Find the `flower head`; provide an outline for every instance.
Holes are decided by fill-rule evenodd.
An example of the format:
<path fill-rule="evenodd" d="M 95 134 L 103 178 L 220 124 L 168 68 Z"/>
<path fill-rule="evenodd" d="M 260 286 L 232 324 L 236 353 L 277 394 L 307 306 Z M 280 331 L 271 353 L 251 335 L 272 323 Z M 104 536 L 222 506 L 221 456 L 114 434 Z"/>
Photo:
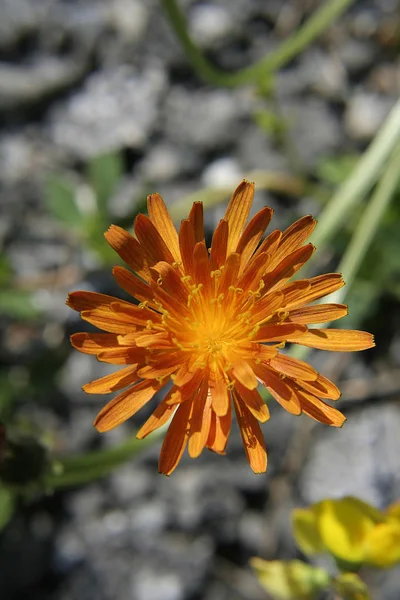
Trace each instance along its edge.
<path fill-rule="evenodd" d="M 340 427 L 346 418 L 320 398 L 335 400 L 341 395 L 337 387 L 308 364 L 279 352 L 285 342 L 334 351 L 364 350 L 374 345 L 372 336 L 364 331 L 309 329 L 307 325 L 332 321 L 347 315 L 347 307 L 340 304 L 309 304 L 345 285 L 339 273 L 288 282 L 312 255 L 314 247 L 305 243 L 317 223 L 310 215 L 300 219 L 283 232 L 276 230 L 261 240 L 274 212 L 266 206 L 246 224 L 253 199 L 254 185 L 244 180 L 234 192 L 225 214 L 214 232 L 210 250 L 205 246 L 202 203 L 195 202 L 188 218 L 183 220 L 178 234 L 159 194 L 148 196 L 148 217 L 139 213 L 134 224 L 135 237 L 119 227 L 111 226 L 104 237 L 132 271 L 120 266 L 114 268 L 113 275 L 122 289 L 139 301 L 134 304 L 103 294 L 81 291 L 71 293 L 66 304 L 81 313 L 82 318 L 107 333 L 78 333 L 71 337 L 73 346 L 82 352 L 95 355 L 101 361 L 126 366 L 117 372 L 87 384 L 83 388 L 87 393 L 103 394 L 127 388 L 101 410 L 94 423 L 99 432 L 108 431 L 131 417 L 171 380 L 173 385 L 137 434 L 139 440 L 172 419 L 161 450 L 159 471 L 168 475 L 175 469 L 187 444 L 190 457 L 197 457 L 205 447 L 224 454 L 231 426 L 231 406 L 234 406 L 248 460 L 254 472 L 265 472 L 267 463 L 265 445 L 259 423 L 269 420 L 269 410 L 257 389 L 260 382 L 286 410 L 298 416 L 302 412 L 323 423 Z"/>

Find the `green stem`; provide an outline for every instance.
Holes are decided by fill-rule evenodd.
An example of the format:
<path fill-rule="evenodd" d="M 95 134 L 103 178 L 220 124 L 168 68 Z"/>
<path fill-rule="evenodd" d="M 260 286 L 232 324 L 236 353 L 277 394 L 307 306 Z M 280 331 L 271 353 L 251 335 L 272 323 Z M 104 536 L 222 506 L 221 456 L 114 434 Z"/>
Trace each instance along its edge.
<path fill-rule="evenodd" d="M 138 440 L 134 435 L 120 445 L 75 456 L 56 459 L 54 466 L 54 471 L 45 478 L 45 487 L 52 489 L 56 489 L 80 485 L 104 477 L 113 471 L 114 468 L 122 464 L 154 443 L 164 432 L 164 428 L 161 428 L 144 440 Z"/>
<path fill-rule="evenodd" d="M 186 18 L 175 0 L 160 0 L 167 16 L 185 52 L 188 59 L 200 77 L 206 81 L 219 86 L 233 87 L 256 82 L 282 67 L 288 63 L 303 50 L 331 24 L 347 8 L 352 4 L 354 0 L 329 0 L 311 16 L 303 26 L 286 40 L 274 51 L 254 65 L 240 70 L 234 73 L 229 73 L 213 66 L 205 57 L 189 35 Z"/>
<path fill-rule="evenodd" d="M 338 271 L 342 273 L 347 285 L 334 294 L 330 296 L 329 301 L 340 302 L 344 299 L 347 294 L 374 237 L 383 216 L 391 200 L 394 196 L 395 192 L 400 180 L 400 146 L 398 146 L 393 153 L 386 169 L 381 178 L 371 199 L 363 213 L 351 240 L 343 256 L 338 268 Z"/>
<path fill-rule="evenodd" d="M 398 100 L 381 128 L 367 150 L 362 156 L 352 174 L 336 192 L 319 218 L 317 227 L 312 237 L 312 241 L 320 250 L 338 231 L 348 218 L 352 211 L 361 201 L 375 183 L 383 166 L 400 139 L 400 100 Z"/>

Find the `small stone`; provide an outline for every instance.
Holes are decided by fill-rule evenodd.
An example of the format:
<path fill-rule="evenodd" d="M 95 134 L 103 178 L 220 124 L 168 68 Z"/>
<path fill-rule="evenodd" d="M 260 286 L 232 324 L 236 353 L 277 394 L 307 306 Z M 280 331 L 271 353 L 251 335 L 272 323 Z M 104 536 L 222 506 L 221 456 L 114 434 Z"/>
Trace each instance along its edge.
<path fill-rule="evenodd" d="M 360 141 L 365 141 L 371 139 L 376 133 L 388 114 L 393 103 L 390 99 L 374 94 L 362 92 L 355 94 L 350 100 L 344 116 L 344 123 L 346 131 L 351 138 Z"/>

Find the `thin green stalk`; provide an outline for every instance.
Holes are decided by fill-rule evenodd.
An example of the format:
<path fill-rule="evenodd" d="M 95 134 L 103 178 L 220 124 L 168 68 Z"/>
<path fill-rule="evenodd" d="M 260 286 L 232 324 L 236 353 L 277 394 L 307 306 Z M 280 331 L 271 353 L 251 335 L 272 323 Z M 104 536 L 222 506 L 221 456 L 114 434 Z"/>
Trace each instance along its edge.
<path fill-rule="evenodd" d="M 206 81 L 219 86 L 233 87 L 256 82 L 289 63 L 297 55 L 314 41 L 338 17 L 352 4 L 355 0 L 332 0 L 328 1 L 312 15 L 304 25 L 287 39 L 274 51 L 254 65 L 240 70 L 234 73 L 229 73 L 213 66 L 205 57 L 189 35 L 187 21 L 176 0 L 160 0 L 171 25 L 181 44 L 189 61 L 200 77 Z"/>
<path fill-rule="evenodd" d="M 336 192 L 318 219 L 318 225 L 311 240 L 319 249 L 327 244 L 330 239 L 336 234 L 354 209 L 358 205 L 375 183 L 384 164 L 399 142 L 400 138 L 400 99 L 399 99 L 367 150 L 360 159 L 352 174 Z"/>
<path fill-rule="evenodd" d="M 55 461 L 53 472 L 46 477 L 45 482 L 45 487 L 52 489 L 56 489 L 80 485 L 104 477 L 113 471 L 114 468 L 122 464 L 145 449 L 159 439 L 164 432 L 165 428 L 161 428 L 142 441 L 133 436 L 121 444 L 113 447 L 90 452 L 74 456 L 61 457 Z"/>
<path fill-rule="evenodd" d="M 338 267 L 338 271 L 342 273 L 347 285 L 333 294 L 329 297 L 329 301 L 338 302 L 342 302 L 349 290 L 354 280 L 362 262 L 367 252 L 390 202 L 394 196 L 400 180 L 400 146 L 398 146 L 392 155 L 386 169 L 381 178 L 371 199 L 363 213 L 351 240 L 346 250 Z"/>

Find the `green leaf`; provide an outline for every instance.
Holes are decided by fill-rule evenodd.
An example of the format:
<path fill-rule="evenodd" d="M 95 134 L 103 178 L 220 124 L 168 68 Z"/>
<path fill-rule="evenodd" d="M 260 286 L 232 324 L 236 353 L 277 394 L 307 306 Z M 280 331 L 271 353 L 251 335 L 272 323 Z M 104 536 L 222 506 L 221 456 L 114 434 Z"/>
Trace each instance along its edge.
<path fill-rule="evenodd" d="M 0 531 L 3 530 L 11 518 L 14 512 L 15 502 L 14 496 L 11 491 L 0 483 Z"/>
<path fill-rule="evenodd" d="M 120 153 L 109 153 L 93 158 L 89 163 L 87 169 L 87 175 L 90 183 L 96 195 L 98 203 L 98 208 L 102 213 L 106 213 L 108 200 L 112 195 L 115 190 L 116 186 L 124 172 L 124 164 Z"/>
<path fill-rule="evenodd" d="M 75 200 L 75 189 L 71 182 L 60 176 L 53 176 L 46 181 L 45 188 L 45 203 L 50 213 L 60 221 L 73 227 L 79 229 L 82 221 L 82 217 Z"/>
<path fill-rule="evenodd" d="M 6 289 L 8 290 L 0 290 L 0 315 L 5 315 L 5 316 L 21 320 L 28 321 L 37 319 L 40 315 L 40 311 L 35 307 L 32 301 L 32 297 L 30 293 L 18 290 Z"/>

